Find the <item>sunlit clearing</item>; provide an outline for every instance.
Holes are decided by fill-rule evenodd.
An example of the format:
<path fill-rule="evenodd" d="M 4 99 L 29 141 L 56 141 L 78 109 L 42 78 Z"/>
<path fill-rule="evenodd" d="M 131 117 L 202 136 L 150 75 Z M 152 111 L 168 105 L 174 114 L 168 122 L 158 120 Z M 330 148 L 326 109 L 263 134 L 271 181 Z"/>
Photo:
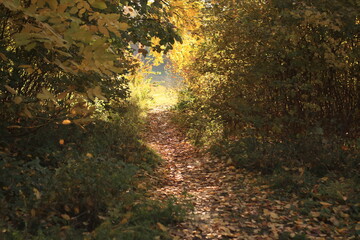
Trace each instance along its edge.
<path fill-rule="evenodd" d="M 166 107 L 170 107 L 175 105 L 177 103 L 178 95 L 177 97 L 177 92 L 175 88 L 168 87 L 160 85 L 155 85 L 151 87 L 151 91 L 150 96 L 151 94 L 151 99 L 150 108 Z"/>

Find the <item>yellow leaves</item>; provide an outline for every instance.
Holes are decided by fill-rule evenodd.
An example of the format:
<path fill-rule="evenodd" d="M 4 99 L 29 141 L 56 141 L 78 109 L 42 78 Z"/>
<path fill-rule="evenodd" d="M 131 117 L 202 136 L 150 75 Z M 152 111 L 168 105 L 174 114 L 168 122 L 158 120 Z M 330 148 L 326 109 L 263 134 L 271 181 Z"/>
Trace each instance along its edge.
<path fill-rule="evenodd" d="M 83 55 L 79 52 L 75 51 L 71 54 L 64 50 L 73 47 L 80 50 L 82 42 L 86 45 L 91 45 L 99 39 L 98 33 L 102 33 L 104 42 L 108 42 L 110 36 L 110 32 L 114 33 L 117 37 L 121 37 L 120 31 L 126 31 L 129 27 L 128 23 L 119 23 L 120 14 L 116 12 L 109 14 L 101 13 L 91 8 L 104 9 L 108 7 L 105 0 L 77 1 L 73 2 L 66 0 L 32 0 L 31 4 L 24 13 L 25 18 L 31 17 L 37 20 L 25 24 L 20 32 L 13 35 L 16 46 L 23 46 L 29 51 L 37 46 L 43 45 L 51 52 L 60 53 L 60 57 L 57 53 L 51 62 L 56 64 L 66 72 L 76 74 L 80 71 L 86 72 L 89 71 L 95 71 L 102 74 L 112 74 L 118 72 L 111 64 L 103 65 L 101 70 L 95 63 L 96 59 L 100 63 L 104 62 L 101 59 L 104 55 L 112 57 L 111 61 L 115 61 L 117 56 L 113 50 L 112 54 L 109 50 L 111 45 L 97 48 L 97 52 L 93 51 L 92 58 L 88 59 L 82 64 L 75 64 L 71 59 L 78 55 L 80 63 Z M 89 30 L 88 22 L 86 22 L 81 19 L 87 13 L 90 21 L 96 19 L 103 19 L 103 24 L 99 27 L 95 25 Z M 14 3 L 11 1 L 5 1 L 7 7 L 13 10 L 20 10 L 21 6 L 18 2 Z M 30 67 L 24 69 L 30 74 L 34 74 L 37 70 Z M 4 54 L 0 54 L 0 58 L 5 61 L 7 58 Z M 64 60 L 63 56 L 70 58 Z"/>
<path fill-rule="evenodd" d="M 163 63 L 164 63 L 163 53 L 161 52 L 151 51 L 150 54 L 153 58 L 154 56 L 154 61 L 153 59 L 154 63 L 153 62 L 154 66 L 158 66 L 162 64 Z"/>
<path fill-rule="evenodd" d="M 160 43 L 161 39 L 157 37 L 153 37 L 151 40 L 152 46 L 156 46 L 161 44 Z"/>

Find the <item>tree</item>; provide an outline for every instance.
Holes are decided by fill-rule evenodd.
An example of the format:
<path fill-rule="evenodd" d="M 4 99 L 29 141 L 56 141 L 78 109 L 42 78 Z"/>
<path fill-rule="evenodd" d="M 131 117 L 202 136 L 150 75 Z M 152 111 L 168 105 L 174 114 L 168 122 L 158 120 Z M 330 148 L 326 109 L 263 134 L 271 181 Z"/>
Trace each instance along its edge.
<path fill-rule="evenodd" d="M 95 98 L 104 102 L 122 102 L 128 95 L 128 89 L 126 75 L 136 70 L 137 62 L 130 44 L 139 43 L 145 46 L 151 46 L 151 39 L 155 37 L 159 38 L 161 47 L 158 51 L 168 51 L 179 37 L 169 20 L 169 16 L 162 1 L 149 1 L 77 0 L 31 0 L 23 1 L 1 0 L 0 5 L 0 10 L 2 14 L 0 54 L 1 58 L 1 84 L 2 97 L 1 101 L 2 117 L 3 131 L 6 127 L 14 125 L 21 128 L 23 124 L 34 126 L 33 122 L 45 117 L 50 121 L 60 120 L 68 118 L 77 118 L 79 123 L 84 121 L 78 118 L 88 117 L 94 110 L 93 105 Z M 39 99 L 42 102 L 50 102 L 51 107 L 46 109 L 47 117 L 43 116 L 38 108 L 44 108 L 44 104 L 38 104 Z M 14 124 L 19 115 L 10 114 L 11 110 L 19 113 L 24 121 L 19 120 L 21 124 Z"/>

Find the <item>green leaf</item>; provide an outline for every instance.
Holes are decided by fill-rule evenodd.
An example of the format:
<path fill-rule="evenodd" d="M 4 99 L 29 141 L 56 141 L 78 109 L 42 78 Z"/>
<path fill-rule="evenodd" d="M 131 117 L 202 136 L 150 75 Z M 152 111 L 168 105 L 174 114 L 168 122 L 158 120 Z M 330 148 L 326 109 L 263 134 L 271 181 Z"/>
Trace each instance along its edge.
<path fill-rule="evenodd" d="M 105 2 L 101 1 L 96 1 L 92 3 L 91 2 L 91 6 L 95 8 L 100 9 L 102 10 L 107 8 L 107 6 Z"/>
<path fill-rule="evenodd" d="M 37 43 L 36 45 L 36 42 L 33 42 L 29 44 L 25 47 L 25 50 L 29 51 L 36 47 Z"/>

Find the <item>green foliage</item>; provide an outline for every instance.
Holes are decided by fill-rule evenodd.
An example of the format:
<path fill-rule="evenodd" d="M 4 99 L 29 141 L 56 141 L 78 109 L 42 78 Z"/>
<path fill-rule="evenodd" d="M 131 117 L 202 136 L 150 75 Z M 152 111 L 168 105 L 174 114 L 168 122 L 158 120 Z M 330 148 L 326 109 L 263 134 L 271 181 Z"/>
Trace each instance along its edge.
<path fill-rule="evenodd" d="M 76 125 L 64 125 L 49 127 L 43 131 L 39 131 L 1 147 L 0 183 L 1 191 L 0 199 L 2 206 L 0 213 L 2 220 L 2 239 L 41 239 L 69 237 L 73 239 L 83 239 L 82 233 L 86 232 L 96 239 L 106 239 L 112 236 L 127 239 L 145 239 L 144 236 L 151 238 L 158 235 L 166 236 L 166 233 L 156 229 L 157 221 L 166 224 L 181 219 L 182 208 L 171 201 L 167 205 L 153 201 L 148 201 L 137 187 L 140 169 L 149 169 L 156 164 L 157 157 L 137 140 L 135 127 L 127 124 L 133 120 L 112 114 L 109 121 L 98 120 L 82 129 Z M 122 221 L 130 212 L 129 219 Z M 63 139 L 63 144 L 58 140 Z M 16 151 L 23 148 L 22 152 Z"/>
<path fill-rule="evenodd" d="M 204 38 L 195 55 L 185 68 L 185 76 L 190 98 L 180 99 L 179 110 L 188 116 L 183 119 L 189 130 L 189 135 L 199 143 L 212 146 L 213 152 L 220 154 L 226 154 L 242 166 L 259 168 L 265 172 L 271 172 L 277 167 L 304 167 L 320 175 L 329 171 L 338 170 L 348 173 L 359 172 L 359 134 L 358 123 L 360 119 L 358 65 L 359 48 L 357 44 L 359 21 L 357 11 L 359 4 L 355 2 L 332 1 L 326 4 L 312 1 L 273 1 L 267 2 L 255 0 L 243 1 L 220 1 L 206 5 L 202 28 L 195 33 Z"/>
<path fill-rule="evenodd" d="M 2 124 L 1 131 L 9 127 L 25 130 L 28 128 L 35 129 L 55 121 L 74 120 L 81 125 L 90 122 L 94 111 L 100 108 L 107 110 L 123 104 L 129 96 L 129 75 L 135 74 L 140 61 L 134 57 L 135 50 L 130 45 L 138 44 L 151 47 L 151 41 L 154 36 L 160 39 L 160 51 L 168 51 L 179 37 L 167 18 L 168 14 L 164 5 L 157 1 L 150 3 L 146 1 L 137 2 L 129 1 L 88 1 L 78 0 L 74 3 L 68 0 L 45 0 L 23 1 L 1 0 L 0 5 L 1 34 L 0 39 L 0 104 Z M 142 46 L 138 52 L 146 53 Z"/>
<path fill-rule="evenodd" d="M 123 219 L 127 219 L 124 223 L 115 225 L 110 222 L 114 222 L 114 220 L 105 222 L 95 230 L 94 239 L 110 239 L 115 238 L 127 240 L 140 239 L 153 239 L 155 235 L 162 238 L 160 239 L 170 239 L 165 232 L 157 227 L 153 228 L 157 223 L 168 224 L 173 223 L 174 220 L 181 220 L 184 212 L 183 207 L 170 200 L 166 203 L 161 203 L 152 201 L 136 204 L 132 210 L 132 214 L 125 213 Z"/>
<path fill-rule="evenodd" d="M 281 141 L 275 141 L 270 138 L 255 137 L 251 136 L 243 136 L 238 140 L 229 141 L 213 146 L 211 151 L 215 153 L 222 154 L 225 152 L 233 159 L 236 164 L 243 167 L 260 169 L 265 173 L 270 173 L 280 167 L 292 168 L 293 167 L 304 167 L 311 170 L 314 173 L 320 176 L 330 171 L 337 172 L 343 172 L 345 175 L 350 176 L 356 173 L 358 169 L 358 163 L 359 149 L 354 141 L 345 140 L 340 138 L 334 138 L 330 140 L 317 135 L 311 135 L 291 139 L 291 138 Z"/>
<path fill-rule="evenodd" d="M 192 43 L 196 47 L 191 52 L 191 57 L 187 56 L 187 63 L 181 65 L 186 85 L 186 91 L 180 98 L 178 113 L 186 116 L 178 118 L 187 128 L 189 136 L 197 143 L 207 146 L 212 153 L 241 167 L 261 172 L 264 176 L 263 183 L 270 186 L 280 198 L 309 199 L 315 206 L 302 206 L 303 213 L 319 215 L 321 220 L 336 225 L 356 222 L 358 218 L 359 185 L 358 177 L 360 170 L 359 124 L 360 119 L 359 44 L 359 2 L 335 0 L 326 2 L 301 0 L 297 1 L 288 0 L 264 1 L 257 0 L 235 1 L 217 0 L 205 5 L 201 28 L 193 32 L 193 37 L 201 40 Z M 306 239 L 305 235 L 294 236 L 284 233 L 280 239 Z"/>

